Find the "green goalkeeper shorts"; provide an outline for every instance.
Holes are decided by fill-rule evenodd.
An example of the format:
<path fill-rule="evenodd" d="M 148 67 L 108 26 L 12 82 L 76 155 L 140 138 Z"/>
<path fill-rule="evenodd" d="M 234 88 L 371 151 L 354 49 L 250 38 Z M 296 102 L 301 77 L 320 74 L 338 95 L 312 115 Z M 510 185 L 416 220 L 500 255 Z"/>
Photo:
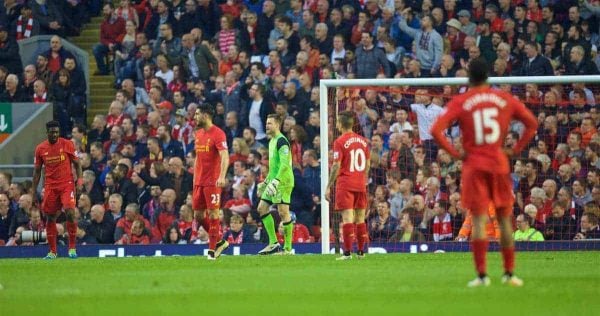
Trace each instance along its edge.
<path fill-rule="evenodd" d="M 291 195 L 293 188 L 288 186 L 283 186 L 280 184 L 275 195 L 269 195 L 266 190 L 265 190 L 261 196 L 261 200 L 263 200 L 271 204 L 288 204 L 289 206 L 291 199 Z"/>

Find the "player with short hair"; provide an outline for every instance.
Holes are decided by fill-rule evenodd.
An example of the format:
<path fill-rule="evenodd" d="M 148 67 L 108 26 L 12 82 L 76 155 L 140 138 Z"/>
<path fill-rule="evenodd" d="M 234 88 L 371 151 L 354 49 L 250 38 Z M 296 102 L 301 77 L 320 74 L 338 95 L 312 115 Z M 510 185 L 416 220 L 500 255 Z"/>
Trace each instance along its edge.
<path fill-rule="evenodd" d="M 471 210 L 473 217 L 472 247 L 476 269 L 478 274 L 477 278 L 468 283 L 469 287 L 488 286 L 490 281 L 486 271 L 486 255 L 488 244 L 485 231 L 489 203 L 494 202 L 501 231 L 500 242 L 505 272 L 501 282 L 514 286 L 521 286 L 523 281 L 513 275 L 514 263 L 514 242 L 512 236 L 512 207 L 514 199 L 510 174 L 509 157 L 520 152 L 535 135 L 538 124 L 536 119 L 524 104 L 508 93 L 491 88 L 487 83 L 489 66 L 482 59 L 475 59 L 469 63 L 469 82 L 471 87 L 468 92 L 454 97 L 448 104 L 445 112 L 432 126 L 432 134 L 440 146 L 454 157 L 463 160 L 462 181 L 462 202 L 464 207 Z M 503 141 L 508 133 L 510 122 L 514 119 L 521 121 L 526 127 L 521 138 L 513 148 L 502 148 Z M 449 143 L 443 134 L 454 122 L 458 122 L 462 133 L 462 142 L 463 150 L 459 151 Z"/>
<path fill-rule="evenodd" d="M 45 170 L 42 210 L 47 218 L 46 231 L 50 251 L 44 259 L 55 259 L 57 255 L 57 233 L 56 220 L 61 213 L 62 209 L 66 210 L 68 239 L 68 254 L 70 258 L 77 259 L 76 244 L 77 222 L 75 208 L 75 182 L 71 168 L 75 168 L 77 188 L 81 188 L 83 184 L 82 169 L 74 144 L 70 140 L 60 137 L 60 124 L 56 121 L 50 121 L 46 123 L 47 139 L 38 145 L 35 150 L 33 178 L 33 187 L 36 191 L 41 177 L 42 166 Z"/>
<path fill-rule="evenodd" d="M 221 190 L 227 183 L 225 178 L 229 162 L 228 148 L 225 134 L 220 128 L 213 124 L 214 110 L 210 104 L 203 104 L 198 107 L 194 116 L 198 128 L 195 133 L 195 147 L 196 157 L 194 169 L 194 173 L 192 207 L 194 211 L 194 216 L 198 223 L 204 227 L 209 236 L 209 243 L 208 260 L 215 260 L 228 246 L 227 241 L 219 241 L 219 230 L 220 226 L 219 213 L 221 202 Z M 204 219 L 208 212 L 208 220 Z"/>
<path fill-rule="evenodd" d="M 258 207 L 258 211 L 261 216 L 262 221 L 269 238 L 269 244 L 257 254 L 264 255 L 273 254 L 281 252 L 281 246 L 277 240 L 274 221 L 273 217 L 270 213 L 270 206 L 276 203 L 278 212 L 283 223 L 284 233 L 284 241 L 283 254 L 292 254 L 292 238 L 294 225 L 289 210 L 291 195 L 294 185 L 294 178 L 292 168 L 291 146 L 288 140 L 280 131 L 283 122 L 277 114 L 268 114 L 266 124 L 266 134 L 270 138 L 269 145 L 269 171 L 265 180 L 258 185 L 258 192 L 261 197 Z"/>
<path fill-rule="evenodd" d="M 333 162 L 326 191 L 326 197 L 329 201 L 331 187 L 337 179 L 335 194 L 335 211 L 341 211 L 343 224 L 342 228 L 343 240 L 343 255 L 335 260 L 345 260 L 352 259 L 352 247 L 355 236 L 357 241 L 357 255 L 359 259 L 364 257 L 364 246 L 368 238 L 367 227 L 365 221 L 365 211 L 367 207 L 367 192 L 366 188 L 370 166 L 370 152 L 367 139 L 352 131 L 354 124 L 354 112 L 345 111 L 338 114 L 336 125 L 341 134 L 333 143 Z"/>

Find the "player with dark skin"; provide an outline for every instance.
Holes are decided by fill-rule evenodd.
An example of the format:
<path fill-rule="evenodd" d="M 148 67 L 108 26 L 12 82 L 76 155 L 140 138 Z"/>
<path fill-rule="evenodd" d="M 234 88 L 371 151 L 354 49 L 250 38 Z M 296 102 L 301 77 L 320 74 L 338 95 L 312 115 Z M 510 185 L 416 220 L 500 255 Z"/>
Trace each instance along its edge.
<path fill-rule="evenodd" d="M 82 170 L 80 162 L 76 155 L 75 149 L 70 140 L 60 138 L 60 129 L 58 122 L 52 121 L 47 124 L 47 142 L 50 146 L 44 147 L 46 152 L 42 153 L 38 152 L 40 146 L 44 145 L 45 141 L 36 148 L 36 161 L 33 173 L 33 188 L 37 189 L 41 178 L 42 166 L 46 167 L 44 200 L 50 199 L 50 195 L 55 193 L 48 191 L 53 191 L 50 186 L 54 187 L 54 183 L 58 184 L 62 190 L 64 185 L 66 193 L 70 193 L 70 197 L 65 198 L 61 196 L 61 203 L 65 210 L 67 219 L 67 225 L 72 228 L 69 232 L 69 255 L 72 259 L 77 257 L 74 247 L 74 243 L 77 226 L 76 221 L 74 190 L 72 183 L 73 178 L 63 175 L 51 174 L 48 172 L 49 164 L 59 164 L 59 162 L 49 160 L 48 149 L 54 146 L 62 146 L 60 149 L 60 156 L 61 160 L 70 159 L 70 170 L 75 170 L 75 175 L 77 188 L 81 188 L 83 183 Z M 47 217 L 47 222 L 55 225 L 55 221 L 61 213 L 60 208 L 57 203 L 51 204 L 43 203 L 43 210 Z M 46 258 L 51 259 L 56 258 L 56 249 L 53 249 L 51 244 L 51 251 Z M 37 160 L 44 154 L 42 161 Z M 56 238 L 56 236 L 48 236 L 48 238 Z M 65 203 L 66 198 L 71 203 Z M 66 154 L 66 157 L 63 153 L 63 149 Z M 48 182 L 55 181 L 52 183 Z"/>

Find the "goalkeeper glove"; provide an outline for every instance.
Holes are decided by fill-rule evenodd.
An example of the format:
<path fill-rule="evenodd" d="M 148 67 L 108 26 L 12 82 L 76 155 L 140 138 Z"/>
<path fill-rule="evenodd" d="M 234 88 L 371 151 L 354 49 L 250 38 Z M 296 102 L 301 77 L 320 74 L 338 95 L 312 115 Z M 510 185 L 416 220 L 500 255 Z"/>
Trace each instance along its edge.
<path fill-rule="evenodd" d="M 263 182 L 262 182 L 257 185 L 257 191 L 259 198 L 262 195 L 266 187 L 266 184 Z"/>
<path fill-rule="evenodd" d="M 275 179 L 272 179 L 266 187 L 266 193 L 272 196 L 276 195 L 277 191 L 277 188 L 279 184 L 279 180 Z"/>

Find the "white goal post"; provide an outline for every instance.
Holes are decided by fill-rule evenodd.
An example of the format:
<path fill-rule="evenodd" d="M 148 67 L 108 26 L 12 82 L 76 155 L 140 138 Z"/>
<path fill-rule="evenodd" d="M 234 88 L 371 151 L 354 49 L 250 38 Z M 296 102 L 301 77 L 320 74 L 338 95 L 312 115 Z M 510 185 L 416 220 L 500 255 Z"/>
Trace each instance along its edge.
<path fill-rule="evenodd" d="M 395 86 L 433 86 L 456 85 L 468 85 L 468 78 L 428 78 L 406 79 L 332 79 L 320 80 L 320 145 L 321 185 L 321 238 L 322 254 L 329 254 L 331 249 L 330 244 L 330 207 L 328 202 L 325 198 L 325 193 L 329 176 L 329 165 L 328 156 L 329 148 L 328 119 L 329 115 L 328 110 L 328 88 L 343 87 L 371 87 L 382 86 L 386 87 Z M 588 76 L 546 76 L 524 77 L 492 77 L 488 79 L 488 83 L 493 84 L 525 84 L 529 83 L 540 84 L 560 84 L 583 83 L 600 83 L 600 75 Z"/>

